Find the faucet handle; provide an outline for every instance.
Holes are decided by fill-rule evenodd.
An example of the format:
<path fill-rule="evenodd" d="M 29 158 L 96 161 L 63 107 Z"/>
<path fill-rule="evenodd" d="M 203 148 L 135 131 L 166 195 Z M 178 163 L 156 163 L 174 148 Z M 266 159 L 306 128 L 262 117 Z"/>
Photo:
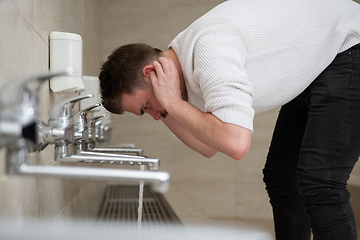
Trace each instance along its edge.
<path fill-rule="evenodd" d="M 88 142 L 89 138 L 89 129 L 87 117 L 88 112 L 95 108 L 100 106 L 102 104 L 98 103 L 96 104 L 95 104 L 85 108 L 77 113 L 74 117 L 74 135 L 75 141 L 80 142 Z"/>
<path fill-rule="evenodd" d="M 27 77 L 17 81 L 13 81 L 7 84 L 0 92 L 0 147 L 3 146 L 14 149 L 32 148 L 37 144 L 38 140 L 36 123 L 38 116 L 38 95 L 40 84 L 49 78 L 61 75 L 71 75 L 73 71 L 73 68 L 69 68 L 64 71 L 52 71 Z"/>
<path fill-rule="evenodd" d="M 74 117 L 74 124 L 80 131 L 85 128 L 88 127 L 87 124 L 87 116 L 88 112 L 97 107 L 101 106 L 101 104 L 99 103 L 92 105 L 85 108 L 77 113 Z"/>
<path fill-rule="evenodd" d="M 15 104 L 32 102 L 32 103 L 36 104 L 38 89 L 41 83 L 48 79 L 56 76 L 65 75 L 71 75 L 75 72 L 73 68 L 68 68 L 63 71 L 51 71 L 44 73 L 38 74 L 28 77 L 22 79 L 14 82 L 13 81 L 8 84 L 4 86 L 0 93 L 0 103 L 1 107 L 7 107 L 15 105 Z"/>
<path fill-rule="evenodd" d="M 97 116 L 90 119 L 90 123 L 95 125 L 96 122 L 99 121 L 104 118 L 108 116 L 106 115 L 99 115 L 101 116 Z"/>
<path fill-rule="evenodd" d="M 49 120 L 61 119 L 64 118 L 66 119 L 71 118 L 73 117 L 73 113 L 72 113 L 74 105 L 79 101 L 84 99 L 93 97 L 95 95 L 91 94 L 87 94 L 89 95 L 82 95 L 67 99 L 66 99 L 51 106 L 51 107 L 48 113 L 49 115 Z"/>
<path fill-rule="evenodd" d="M 91 147 L 95 147 L 94 146 L 96 139 L 96 133 L 95 126 L 96 122 L 107 116 L 108 115 L 100 115 L 102 116 L 97 116 L 90 119 L 89 122 L 90 123 L 89 126 L 89 139 L 91 140 L 91 144 L 94 145 Z"/>
<path fill-rule="evenodd" d="M 95 135 L 95 131 L 97 130 L 95 130 L 97 122 L 101 121 L 104 118 L 108 116 L 106 115 L 102 115 L 94 117 L 89 120 L 89 127 L 90 131 L 94 133 L 94 137 Z"/>
<path fill-rule="evenodd" d="M 89 106 L 78 112 L 80 113 L 77 114 L 85 113 L 86 114 L 93 109 L 97 107 L 101 106 L 101 103 L 96 103 L 96 104 Z"/>

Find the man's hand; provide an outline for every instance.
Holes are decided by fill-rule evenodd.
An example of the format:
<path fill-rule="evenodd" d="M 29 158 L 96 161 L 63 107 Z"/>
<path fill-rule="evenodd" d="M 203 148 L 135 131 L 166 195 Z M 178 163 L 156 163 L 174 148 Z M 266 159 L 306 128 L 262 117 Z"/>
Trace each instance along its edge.
<path fill-rule="evenodd" d="M 173 60 L 164 58 L 165 57 L 160 57 L 158 61 L 154 61 L 153 64 L 156 72 L 150 72 L 150 77 L 152 84 L 153 89 L 156 97 L 159 102 L 166 111 L 169 111 L 170 106 L 175 103 L 182 101 L 180 86 L 179 74 L 178 73 L 175 65 Z"/>
<path fill-rule="evenodd" d="M 153 63 L 156 72 L 150 72 L 150 77 L 155 96 L 161 105 L 169 114 L 174 120 L 170 121 L 163 120 L 168 126 L 177 136 L 194 149 L 206 156 L 212 156 L 216 151 L 220 151 L 237 160 L 241 159 L 246 154 L 250 147 L 251 137 L 251 131 L 247 129 L 228 123 L 222 122 L 211 113 L 206 113 L 201 111 L 182 99 L 181 95 L 179 74 L 173 61 L 162 57 Z M 183 136 L 185 131 L 182 131 L 180 125 L 187 131 L 200 141 L 196 141 L 189 135 Z M 199 144 L 201 142 L 204 144 Z"/>

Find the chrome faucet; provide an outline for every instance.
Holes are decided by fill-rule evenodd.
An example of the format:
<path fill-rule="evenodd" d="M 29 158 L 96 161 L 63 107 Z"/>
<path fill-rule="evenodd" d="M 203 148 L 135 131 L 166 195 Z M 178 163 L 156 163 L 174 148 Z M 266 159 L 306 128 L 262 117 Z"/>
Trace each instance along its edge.
<path fill-rule="evenodd" d="M 88 95 L 82 95 L 59 102 L 50 107 L 49 114 L 49 120 L 48 124 L 41 122 L 38 127 L 43 131 L 39 135 L 42 139 L 38 149 L 42 149 L 49 144 L 54 144 L 55 154 L 55 161 L 66 162 L 77 162 L 100 163 L 123 164 L 130 164 L 147 165 L 150 170 L 158 170 L 159 166 L 159 159 L 149 158 L 143 156 L 125 155 L 105 153 L 100 151 L 86 148 L 88 139 L 86 136 L 87 128 L 87 112 L 92 110 L 88 108 L 76 115 L 74 123 L 73 116 L 73 107 L 76 102 L 94 96 L 90 94 Z M 71 143 L 75 143 L 75 154 L 72 154 L 72 150 L 67 147 Z M 81 137 L 85 135 L 85 139 Z M 74 131 L 76 127 L 77 132 Z"/>
<path fill-rule="evenodd" d="M 139 155 L 143 155 L 143 149 L 139 149 L 135 148 L 134 144 L 108 144 L 110 136 L 107 132 L 106 127 L 111 128 L 112 126 L 110 123 L 109 119 L 106 119 L 106 115 L 102 115 L 91 119 L 89 125 L 88 124 L 90 135 L 90 142 L 88 146 L 88 150 L 95 152 L 101 152 L 124 153 L 133 153 Z"/>
<path fill-rule="evenodd" d="M 78 112 L 74 117 L 74 133 L 75 143 L 76 149 L 82 150 L 86 150 L 88 144 L 89 144 L 91 136 L 88 136 L 92 133 L 89 133 L 88 120 L 88 112 L 102 105 L 98 103 L 94 105 L 92 105 Z"/>
<path fill-rule="evenodd" d="M 98 168 L 63 166 L 53 166 L 31 165 L 28 163 L 29 155 L 29 150 L 34 151 L 34 149 L 41 150 L 45 148 L 49 143 L 55 144 L 55 155 L 59 158 L 67 158 L 72 156 L 67 154 L 67 144 L 74 142 L 74 127 L 72 117 L 73 106 L 78 101 L 92 96 L 90 95 L 72 98 L 53 105 L 49 112 L 50 118 L 48 124 L 42 123 L 36 124 L 38 117 L 38 90 L 41 83 L 48 79 L 59 75 L 72 74 L 72 69 L 62 72 L 52 72 L 33 76 L 19 81 L 13 82 L 3 88 L 0 94 L 0 147 L 6 147 L 6 166 L 7 174 L 11 174 L 31 176 L 42 176 L 92 180 L 105 180 L 128 181 L 136 182 L 141 181 L 151 183 L 155 190 L 162 192 L 168 190 L 170 175 L 165 172 L 160 172 Z M 97 160 L 104 158 L 112 158 L 108 157 L 95 156 Z M 113 160 L 119 161 L 121 158 L 113 156 Z M 87 159 L 92 156 L 82 158 Z M 82 156 L 76 156 L 77 159 Z"/>
<path fill-rule="evenodd" d="M 36 123 L 38 114 L 38 93 L 41 83 L 50 78 L 61 75 L 71 75 L 74 70 L 69 68 L 65 71 L 57 72 L 52 72 L 35 75 L 16 81 L 9 82 L 0 92 L 0 147 L 5 147 L 7 150 L 7 173 L 12 174 L 16 172 L 18 167 L 22 164 L 24 164 L 28 154 L 28 149 L 34 150 L 38 140 L 37 135 Z"/>
<path fill-rule="evenodd" d="M 55 144 L 55 148 L 64 148 L 70 143 L 74 143 L 74 124 L 72 116 L 73 116 L 73 108 L 76 102 L 88 98 L 93 97 L 93 94 L 82 96 L 77 96 L 73 98 L 67 99 L 52 105 L 48 112 L 49 116 L 49 120 L 47 124 L 41 121 L 39 124 L 39 128 L 43 131 L 38 132 L 41 139 L 41 141 L 37 148 L 38 150 L 42 150 L 49 144 Z"/>
<path fill-rule="evenodd" d="M 36 124 L 38 113 L 38 93 L 41 83 L 50 78 L 61 75 L 70 75 L 75 71 L 70 68 L 65 71 L 51 72 L 32 76 L 16 81 L 11 82 L 2 89 L 0 93 L 0 147 L 5 147 L 16 150 L 20 149 L 29 148 L 33 149 L 37 143 Z"/>
<path fill-rule="evenodd" d="M 107 152 L 109 147 L 110 148 L 116 148 L 118 153 L 122 151 L 118 149 L 123 149 L 122 153 L 123 152 L 130 153 L 135 153 L 138 155 L 142 155 L 144 150 L 140 149 L 136 149 L 135 144 L 133 143 L 111 143 L 110 141 L 111 137 L 111 133 L 113 126 L 111 123 L 111 121 L 108 117 L 108 115 L 100 115 L 102 116 L 98 116 L 90 118 L 88 122 L 89 133 L 89 137 L 90 141 L 89 148 L 107 148 L 103 151 Z M 98 133 L 97 132 L 95 124 L 103 118 L 107 118 L 106 125 L 100 124 L 100 128 L 102 128 L 102 131 L 100 131 L 100 138 Z M 130 149 L 135 149 L 133 150 L 128 150 Z"/>
<path fill-rule="evenodd" d="M 100 106 L 100 104 L 95 104 L 84 109 L 80 111 L 74 116 L 75 135 L 75 155 L 70 159 L 64 156 L 61 160 L 64 161 L 80 161 L 89 162 L 119 164 L 142 165 L 146 165 L 151 170 L 158 170 L 160 162 L 159 159 L 144 157 L 146 156 L 139 156 L 140 152 L 142 155 L 142 149 L 133 149 L 111 148 L 93 148 L 94 142 L 97 140 L 93 140 L 96 134 L 94 134 L 95 131 L 94 126 L 98 120 L 99 120 L 105 116 L 100 116 L 93 118 L 89 122 L 87 116 L 90 111 Z M 121 154 L 119 153 L 137 153 L 138 155 Z"/>

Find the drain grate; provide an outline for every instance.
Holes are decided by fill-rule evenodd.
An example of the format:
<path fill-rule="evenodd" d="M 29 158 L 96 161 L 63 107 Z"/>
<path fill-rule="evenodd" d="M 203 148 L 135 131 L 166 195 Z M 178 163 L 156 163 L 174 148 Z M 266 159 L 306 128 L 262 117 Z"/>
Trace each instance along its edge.
<path fill-rule="evenodd" d="M 137 224 L 138 217 L 139 185 L 108 185 L 106 189 L 104 200 L 101 209 L 98 220 L 103 224 L 108 223 L 112 225 L 119 223 L 123 226 Z M 148 185 L 144 185 L 143 198 L 142 221 L 141 223 L 142 227 L 162 227 L 169 224 L 180 224 L 180 221 L 162 194 L 154 192 Z"/>

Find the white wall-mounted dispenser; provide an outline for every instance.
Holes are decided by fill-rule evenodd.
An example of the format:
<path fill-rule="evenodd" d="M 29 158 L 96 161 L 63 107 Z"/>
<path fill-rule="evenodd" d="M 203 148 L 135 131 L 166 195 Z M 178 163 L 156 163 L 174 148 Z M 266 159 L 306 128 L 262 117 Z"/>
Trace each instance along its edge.
<path fill-rule="evenodd" d="M 74 75 L 70 76 L 61 76 L 50 80 L 50 87 L 52 91 L 59 94 L 66 93 L 74 93 L 84 91 L 85 87 L 82 78 L 83 59 L 82 56 L 82 38 L 80 35 L 72 33 L 53 31 L 50 35 L 50 70 L 61 70 L 66 69 L 71 66 L 75 71 Z"/>
<path fill-rule="evenodd" d="M 85 87 L 85 91 L 82 92 L 81 95 L 93 94 L 95 96 L 92 98 L 85 99 L 81 101 L 80 102 L 80 109 L 85 109 L 85 108 L 98 103 L 100 102 L 100 95 L 99 78 L 94 76 L 85 76 L 84 74 L 83 79 L 83 80 Z"/>
<path fill-rule="evenodd" d="M 83 80 L 85 87 L 85 91 L 82 92 L 81 95 L 93 94 L 95 96 L 92 98 L 85 99 L 81 101 L 80 102 L 80 109 L 85 109 L 85 108 L 98 103 L 101 102 L 100 87 L 100 81 L 98 77 L 94 76 L 87 76 L 83 75 Z M 98 111 L 94 112 L 93 116 L 109 115 L 109 112 L 102 106 L 101 106 L 96 110 Z"/>

